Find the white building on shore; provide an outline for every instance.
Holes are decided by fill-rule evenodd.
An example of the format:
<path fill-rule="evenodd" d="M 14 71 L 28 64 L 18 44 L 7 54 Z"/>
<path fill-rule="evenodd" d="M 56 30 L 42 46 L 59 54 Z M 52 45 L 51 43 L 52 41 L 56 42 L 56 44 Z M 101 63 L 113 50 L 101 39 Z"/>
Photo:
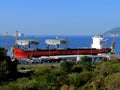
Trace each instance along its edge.
<path fill-rule="evenodd" d="M 17 31 L 16 32 L 13 36 L 21 37 L 25 36 L 24 33 L 21 33 Z"/>

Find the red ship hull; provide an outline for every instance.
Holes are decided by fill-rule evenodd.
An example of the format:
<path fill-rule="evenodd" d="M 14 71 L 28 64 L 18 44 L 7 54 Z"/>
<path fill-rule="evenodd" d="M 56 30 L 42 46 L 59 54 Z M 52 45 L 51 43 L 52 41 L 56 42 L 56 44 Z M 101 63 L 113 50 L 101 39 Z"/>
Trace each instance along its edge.
<path fill-rule="evenodd" d="M 100 49 L 88 48 L 84 49 L 86 48 L 83 48 L 79 49 L 64 49 L 60 50 L 54 49 L 48 50 L 44 50 L 30 51 L 25 51 L 21 49 L 15 49 L 14 53 L 14 57 L 18 59 L 23 58 L 37 57 L 46 56 L 50 56 L 65 55 L 96 55 L 100 53 L 107 53 L 111 51 L 111 49 L 110 48 Z"/>

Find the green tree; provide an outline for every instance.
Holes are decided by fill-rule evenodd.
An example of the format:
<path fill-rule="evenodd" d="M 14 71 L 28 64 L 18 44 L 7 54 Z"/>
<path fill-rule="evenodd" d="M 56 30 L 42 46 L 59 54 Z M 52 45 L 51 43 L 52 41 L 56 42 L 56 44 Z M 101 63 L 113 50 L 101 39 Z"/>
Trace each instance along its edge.
<path fill-rule="evenodd" d="M 0 80 L 1 82 L 5 80 L 8 76 L 9 72 L 10 73 L 8 69 L 9 69 L 9 68 L 6 61 L 2 61 L 1 63 L 0 61 Z"/>
<path fill-rule="evenodd" d="M 91 61 L 91 58 L 87 56 L 85 56 L 81 57 L 82 58 L 78 61 L 78 65 L 79 63 L 81 65 L 83 70 L 88 70 L 86 71 L 90 70 L 91 71 L 93 69 Z"/>
<path fill-rule="evenodd" d="M 8 56 L 0 56 L 0 82 L 3 82 L 9 79 L 10 78 L 14 79 L 15 77 L 16 79 L 17 74 L 16 76 L 17 72 L 17 65 L 18 61 L 17 60 L 11 61 L 11 58 Z"/>
<path fill-rule="evenodd" d="M 91 62 L 91 58 L 87 56 L 83 56 L 82 58 L 81 56 L 80 63 L 88 65 L 86 64 L 89 64 Z"/>
<path fill-rule="evenodd" d="M 6 56 L 7 54 L 7 49 L 3 48 L 0 47 L 0 56 Z"/>
<path fill-rule="evenodd" d="M 67 73 L 71 72 L 72 64 L 73 66 L 72 62 L 67 61 L 63 61 L 60 65 L 61 69 L 62 70 L 64 74 L 69 74 Z"/>

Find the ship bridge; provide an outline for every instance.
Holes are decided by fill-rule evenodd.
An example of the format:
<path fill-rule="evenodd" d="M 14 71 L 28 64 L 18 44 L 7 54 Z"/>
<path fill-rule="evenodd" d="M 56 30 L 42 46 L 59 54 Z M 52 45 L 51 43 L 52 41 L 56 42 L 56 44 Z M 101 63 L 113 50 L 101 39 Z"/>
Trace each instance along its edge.
<path fill-rule="evenodd" d="M 97 35 L 92 38 L 93 40 L 93 42 L 91 46 L 93 48 L 99 49 L 106 48 L 107 39 L 104 39 L 102 35 Z"/>

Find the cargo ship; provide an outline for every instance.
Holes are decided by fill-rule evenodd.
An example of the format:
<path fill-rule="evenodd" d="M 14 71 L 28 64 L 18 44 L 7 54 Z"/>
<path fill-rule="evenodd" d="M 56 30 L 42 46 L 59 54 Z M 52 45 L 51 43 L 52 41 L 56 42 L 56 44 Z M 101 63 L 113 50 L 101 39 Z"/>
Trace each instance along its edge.
<path fill-rule="evenodd" d="M 45 41 L 47 45 L 46 48 L 47 49 L 42 49 L 38 48 L 39 42 L 36 40 L 16 40 L 15 44 L 11 47 L 11 52 L 12 50 L 13 56 L 14 58 L 18 59 L 29 58 L 34 57 L 38 58 L 36 57 L 46 56 L 50 56 L 65 55 L 96 55 L 102 53 L 109 53 L 111 50 L 111 48 L 106 48 L 106 46 L 107 40 L 102 37 L 104 36 L 98 35 L 95 36 L 91 39 L 93 39 L 92 44 L 90 48 L 67 48 L 66 46 L 68 43 L 68 41 L 67 40 L 58 38 L 54 39 L 48 39 Z M 61 44 L 65 45 L 65 48 L 60 48 L 60 44 Z M 50 45 L 54 45 L 55 46 L 54 50 L 53 47 L 51 50 Z M 34 47 L 34 48 L 32 47 L 33 45 Z"/>

